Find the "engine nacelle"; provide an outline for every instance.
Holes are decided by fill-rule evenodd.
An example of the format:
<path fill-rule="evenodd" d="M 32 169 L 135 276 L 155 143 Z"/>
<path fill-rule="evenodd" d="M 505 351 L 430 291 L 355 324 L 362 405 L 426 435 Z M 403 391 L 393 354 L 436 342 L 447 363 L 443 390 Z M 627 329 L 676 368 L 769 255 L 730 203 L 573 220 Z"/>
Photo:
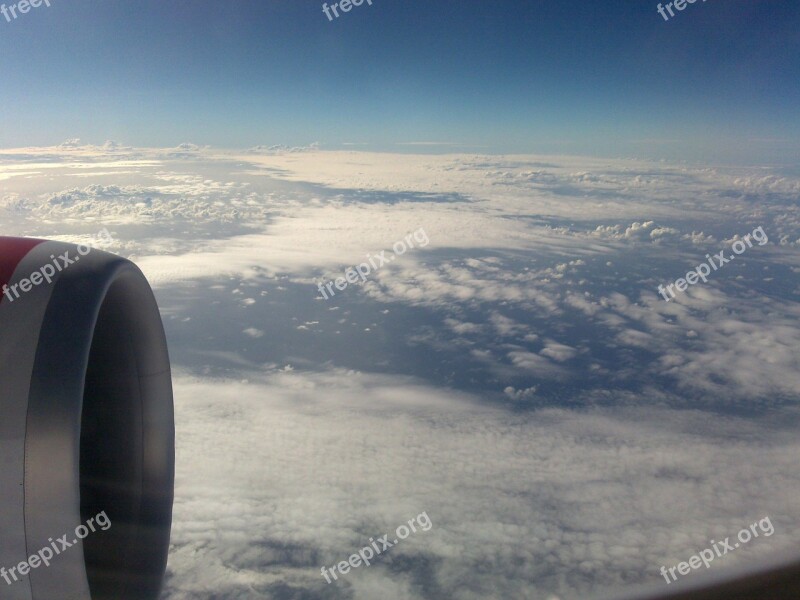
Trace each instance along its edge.
<path fill-rule="evenodd" d="M 60 242 L 0 237 L 0 508 L 0 597 L 9 600 L 156 600 L 163 582 L 169 545 L 174 487 L 174 416 L 170 365 L 163 325 L 152 290 L 140 270 L 130 261 L 99 250 Z"/>

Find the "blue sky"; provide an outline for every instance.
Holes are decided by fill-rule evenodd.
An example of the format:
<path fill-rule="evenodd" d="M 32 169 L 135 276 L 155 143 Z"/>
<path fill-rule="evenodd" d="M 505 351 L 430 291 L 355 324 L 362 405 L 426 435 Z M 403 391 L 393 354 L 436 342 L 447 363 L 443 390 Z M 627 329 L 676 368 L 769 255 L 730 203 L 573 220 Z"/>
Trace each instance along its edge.
<path fill-rule="evenodd" d="M 170 146 L 186 141 L 224 147 L 320 142 L 328 149 L 352 142 L 380 150 L 580 153 L 731 161 L 792 163 L 800 157 L 797 111 L 800 101 L 800 5 L 793 1 L 712 0 L 694 3 L 665 23 L 651 0 L 621 0 L 616 2 L 495 0 L 490 2 L 373 0 L 329 23 L 318 0 L 152 1 L 51 0 L 52 6 L 36 8 L 9 23 L 0 16 L 0 146 L 50 145 L 75 136 L 96 144 L 108 138 L 135 145 Z M 440 142 L 442 146 L 397 145 L 410 142 Z"/>

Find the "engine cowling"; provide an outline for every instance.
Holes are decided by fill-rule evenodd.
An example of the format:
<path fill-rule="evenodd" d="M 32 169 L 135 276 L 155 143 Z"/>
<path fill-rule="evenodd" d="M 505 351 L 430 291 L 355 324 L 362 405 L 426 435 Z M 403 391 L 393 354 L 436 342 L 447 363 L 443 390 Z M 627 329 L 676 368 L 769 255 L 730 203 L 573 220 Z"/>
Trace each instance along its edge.
<path fill-rule="evenodd" d="M 154 296 L 143 274 L 131 261 L 99 250 L 55 241 L 0 237 L 0 497 L 0 597 L 15 600 L 153 600 L 158 597 L 165 571 L 169 546 L 174 488 L 174 416 L 170 365 L 164 329 Z"/>

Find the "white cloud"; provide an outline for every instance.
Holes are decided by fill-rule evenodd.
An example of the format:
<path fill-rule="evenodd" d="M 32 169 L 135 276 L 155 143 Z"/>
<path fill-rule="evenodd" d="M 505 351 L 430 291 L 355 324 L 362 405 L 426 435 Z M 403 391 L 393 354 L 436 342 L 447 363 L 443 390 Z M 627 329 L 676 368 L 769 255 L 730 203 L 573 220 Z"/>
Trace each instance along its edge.
<path fill-rule="evenodd" d="M 419 583 L 438 586 L 441 597 L 477 598 L 500 594 L 509 597 L 524 588 L 537 595 L 578 593 L 589 586 L 613 586 L 635 579 L 654 579 L 661 564 L 673 565 L 706 546 L 709 538 L 730 535 L 768 513 L 776 524 L 776 534 L 731 557 L 726 564 L 740 564 L 756 555 L 791 548 L 800 530 L 795 497 L 798 481 L 792 461 L 800 449 L 795 433 L 788 429 L 765 438 L 759 423 L 736 417 L 717 417 L 712 435 L 702 427 L 702 412 L 657 409 L 593 410 L 583 414 L 551 409 L 520 416 L 481 406 L 476 399 L 390 377 L 330 371 L 324 374 L 273 374 L 246 383 L 178 377 L 176 386 L 179 429 L 176 518 L 166 597 L 179 598 L 211 593 L 230 599 L 283 581 L 312 596 L 329 592 L 319 568 L 345 559 L 369 541 L 426 510 L 434 527 L 401 543 L 370 568 L 354 570 L 337 587 L 347 597 L 369 600 L 376 586 L 383 585 L 389 594 L 419 598 L 405 583 L 411 576 Z M 506 390 L 514 399 L 531 398 L 534 390 Z"/>

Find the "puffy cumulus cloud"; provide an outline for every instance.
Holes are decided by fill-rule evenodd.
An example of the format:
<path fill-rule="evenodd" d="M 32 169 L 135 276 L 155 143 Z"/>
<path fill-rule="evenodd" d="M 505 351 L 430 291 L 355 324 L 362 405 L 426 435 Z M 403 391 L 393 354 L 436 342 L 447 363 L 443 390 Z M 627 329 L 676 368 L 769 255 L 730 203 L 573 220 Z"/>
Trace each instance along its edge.
<path fill-rule="evenodd" d="M 192 143 L 185 142 L 180 144 L 175 149 L 182 152 L 198 152 L 205 149 L 209 148 L 209 146 L 200 146 L 196 144 Z"/>
<path fill-rule="evenodd" d="M 617 239 L 644 241 L 651 241 L 655 242 L 664 239 L 675 238 L 679 236 L 680 232 L 673 228 L 657 226 L 654 221 L 642 222 L 644 223 L 635 222 L 628 226 L 621 225 L 605 226 L 599 225 L 595 230 L 595 235 Z"/>
<path fill-rule="evenodd" d="M 246 191 L 246 187 L 233 182 L 221 182 L 188 178 L 174 184 L 156 187 L 104 185 L 97 184 L 60 191 L 44 198 L 42 202 L 28 200 L 27 207 L 34 213 L 51 218 L 86 218 L 115 222 L 124 221 L 137 223 L 158 219 L 173 219 L 184 218 L 199 221 L 212 221 L 231 222 L 263 217 L 269 208 L 256 205 Z M 217 196 L 223 196 L 226 200 L 222 203 Z"/>
<path fill-rule="evenodd" d="M 558 343 L 554 341 L 548 341 L 545 346 L 545 348 L 540 351 L 540 354 L 559 362 L 567 361 L 576 356 L 577 350 L 574 348 L 567 345 Z"/>
<path fill-rule="evenodd" d="M 800 183 L 796 178 L 777 175 L 768 175 L 751 174 L 734 178 L 734 185 L 740 190 L 743 195 L 756 193 L 759 194 L 777 194 L 800 195 Z"/>
<path fill-rule="evenodd" d="M 561 273 L 549 267 L 538 270 L 516 271 L 517 259 L 502 263 L 500 268 L 495 264 L 489 269 L 478 266 L 471 266 L 461 259 L 456 258 L 436 263 L 426 258 L 423 264 L 415 256 L 409 256 L 376 273 L 363 287 L 365 293 L 377 300 L 384 302 L 405 302 L 420 306 L 437 306 L 442 307 L 456 303 L 463 303 L 473 306 L 506 301 L 534 308 L 538 313 L 559 314 L 558 295 L 551 281 L 561 277 Z M 507 335 L 515 326 L 502 315 L 492 315 L 491 322 L 500 335 Z"/>
<path fill-rule="evenodd" d="M 694 400 L 731 407 L 742 406 L 757 408 L 788 400 L 796 402 L 800 388 L 800 359 L 794 349 L 800 341 L 800 306 L 796 303 L 777 300 L 761 296 L 735 297 L 709 286 L 690 290 L 667 303 L 655 294 L 645 293 L 636 301 L 618 293 L 600 299 L 598 305 L 572 296 L 570 302 L 614 333 L 615 346 L 646 352 L 647 358 L 638 363 L 638 377 L 665 377 L 685 393 L 689 392 Z"/>
<path fill-rule="evenodd" d="M 281 144 L 273 145 L 270 146 L 260 145 L 255 146 L 249 149 L 251 153 L 260 154 L 264 154 L 271 155 L 287 153 L 312 152 L 319 151 L 321 146 L 319 142 L 315 142 L 305 146 L 296 146 L 292 147 Z"/>
<path fill-rule="evenodd" d="M 479 333 L 484 330 L 484 326 L 479 324 L 464 322 L 451 318 L 446 318 L 444 322 L 446 326 L 453 330 L 456 333 L 461 335 L 475 333 Z"/>
<path fill-rule="evenodd" d="M 710 246 L 718 241 L 711 235 L 707 235 L 702 232 L 694 232 L 684 235 L 683 238 L 688 240 L 695 245 L 706 246 Z"/>
<path fill-rule="evenodd" d="M 560 367 L 543 351 L 540 355 L 526 351 L 516 350 L 508 353 L 508 357 L 515 366 L 523 370 L 531 373 L 540 379 L 564 379 L 566 376 L 566 371 Z M 557 363 L 559 359 L 555 359 Z"/>
<path fill-rule="evenodd" d="M 98 146 L 83 142 L 80 138 L 71 138 L 56 146 L 56 150 L 72 150 L 76 149 L 89 150 L 93 149 L 97 151 L 108 152 L 123 150 L 132 150 L 132 147 L 127 147 L 113 140 L 106 140 L 102 145 Z"/>
<path fill-rule="evenodd" d="M 494 327 L 497 333 L 502 336 L 513 336 L 527 332 L 528 326 L 524 324 L 515 322 L 515 321 L 499 313 L 495 312 L 490 315 L 489 320 Z"/>
<path fill-rule="evenodd" d="M 593 301 L 590 292 L 583 292 L 583 294 L 573 293 L 567 293 L 564 298 L 563 301 L 567 307 L 578 310 L 588 317 L 592 317 L 602 310 L 601 304 L 597 301 Z"/>
<path fill-rule="evenodd" d="M 668 356 L 680 353 L 682 360 L 656 361 L 654 371 L 676 378 L 681 387 L 702 390 L 713 396 L 726 397 L 737 404 L 757 397 L 765 401 L 797 398 L 800 387 L 800 357 L 796 351 L 800 342 L 800 306 L 761 297 L 754 299 L 736 299 L 713 292 L 691 294 L 678 298 L 668 310 L 661 306 L 654 306 L 659 317 L 639 316 L 638 320 L 649 330 L 650 336 L 641 345 L 658 349 Z M 683 330 L 688 339 L 681 343 L 675 334 Z"/>
<path fill-rule="evenodd" d="M 76 148 L 83 146 L 81 139 L 77 138 L 72 138 L 63 142 L 56 147 L 61 150 L 66 150 Z"/>
<path fill-rule="evenodd" d="M 112 140 L 106 140 L 101 146 L 102 150 L 106 152 L 127 152 L 133 150 L 133 148 L 129 146 L 126 146 L 116 141 Z"/>
<path fill-rule="evenodd" d="M 525 389 L 517 389 L 512 386 L 508 386 L 504 389 L 504 393 L 510 398 L 515 401 L 527 401 L 534 398 L 538 388 L 536 385 Z"/>
<path fill-rule="evenodd" d="M 204 223 L 230 224 L 239 223 L 249 227 L 250 223 L 267 220 L 276 207 L 263 202 L 257 195 L 249 191 L 246 184 L 230 181 L 216 181 L 193 175 L 161 174 L 153 175 L 160 179 L 160 185 L 117 185 L 95 184 L 58 190 L 52 193 L 17 195 L 8 194 L 0 200 L 0 206 L 30 218 L 46 219 L 54 222 L 75 219 L 108 224 L 135 224 L 171 221 L 185 219 L 196 225 Z M 101 174 L 105 178 L 110 175 L 125 176 L 114 172 Z M 90 173 L 74 175 L 81 178 L 94 176 Z"/>

